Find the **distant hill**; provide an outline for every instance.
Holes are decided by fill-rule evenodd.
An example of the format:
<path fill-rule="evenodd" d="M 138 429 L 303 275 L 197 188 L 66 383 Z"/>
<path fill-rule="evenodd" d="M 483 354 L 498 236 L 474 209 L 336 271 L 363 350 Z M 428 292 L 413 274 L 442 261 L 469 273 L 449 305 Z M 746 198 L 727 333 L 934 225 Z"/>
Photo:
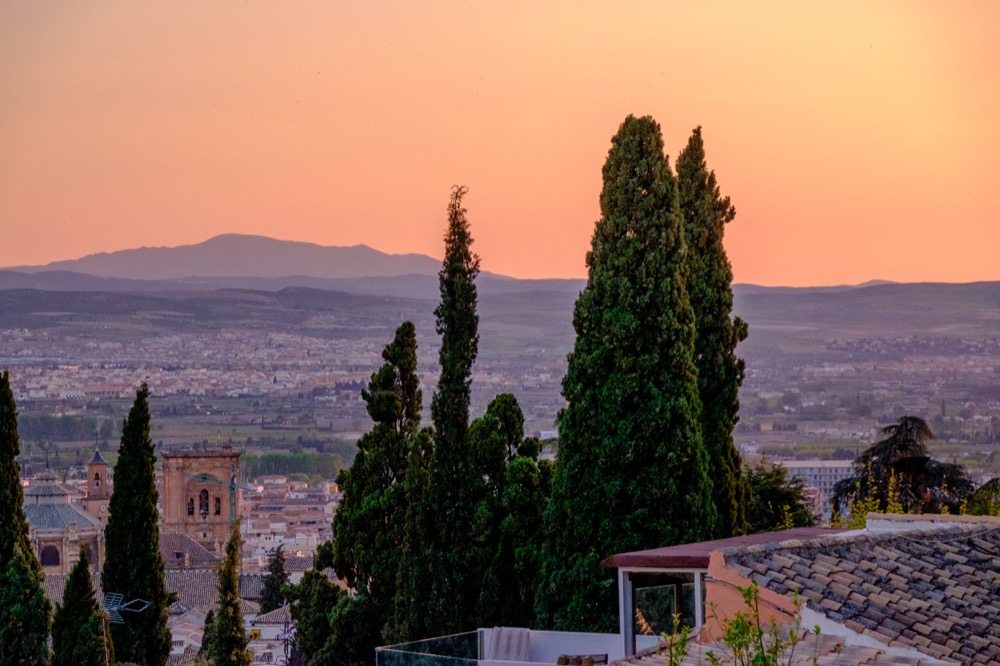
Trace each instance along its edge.
<path fill-rule="evenodd" d="M 190 278 L 242 277 L 273 278 L 292 276 L 332 279 L 413 275 L 434 276 L 440 268 L 440 261 L 425 255 L 413 254 L 396 255 L 384 253 L 363 245 L 347 247 L 331 247 L 302 242 L 284 241 L 255 235 L 225 234 L 197 244 L 174 247 L 148 247 L 88 255 L 79 259 L 54 262 L 43 266 L 21 266 L 8 269 L 22 273 L 64 271 L 106 278 L 117 278 L 133 280 L 174 280 Z"/>

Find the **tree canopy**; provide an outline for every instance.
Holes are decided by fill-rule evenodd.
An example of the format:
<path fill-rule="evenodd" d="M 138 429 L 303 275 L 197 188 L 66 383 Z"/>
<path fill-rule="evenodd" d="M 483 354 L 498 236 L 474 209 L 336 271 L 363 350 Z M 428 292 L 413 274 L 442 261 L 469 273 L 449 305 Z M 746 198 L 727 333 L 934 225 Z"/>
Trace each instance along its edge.
<path fill-rule="evenodd" d="M 797 477 L 789 478 L 786 468 L 781 465 L 762 462 L 756 465 L 744 467 L 743 476 L 748 486 L 751 498 L 747 513 L 747 533 L 759 533 L 791 528 L 812 526 L 814 522 L 811 504 L 805 493 L 804 482 Z"/>
<path fill-rule="evenodd" d="M 627 117 L 616 134 L 603 169 L 603 187 L 600 198 L 601 213 L 587 258 L 588 280 L 573 309 L 576 339 L 562 387 L 567 406 L 558 417 L 559 441 L 551 497 L 546 516 L 547 535 L 537 606 L 542 624 L 560 629 L 610 631 L 616 627 L 616 579 L 599 563 L 612 553 L 703 540 L 716 534 L 717 516 L 699 422 L 701 409 L 694 358 L 695 318 L 686 290 L 686 246 L 676 184 L 665 158 L 660 127 L 652 118 Z"/>
<path fill-rule="evenodd" d="M 107 619 L 100 610 L 92 584 L 91 573 L 85 549 L 81 548 L 79 558 L 67 578 L 62 603 L 57 605 L 54 616 L 52 631 L 52 666 L 104 666 L 115 663 Z"/>
<path fill-rule="evenodd" d="M 139 613 L 130 614 L 126 623 L 111 625 L 111 632 L 116 654 L 120 661 L 132 662 L 145 666 L 163 666 L 169 657 L 171 637 L 166 625 L 168 607 L 173 599 L 166 589 L 164 565 L 160 551 L 157 503 L 158 499 L 154 471 L 155 455 L 150 433 L 149 389 L 143 382 L 123 424 L 121 441 L 114 470 L 115 485 L 109 504 L 109 518 L 105 529 L 106 553 L 101 585 L 105 592 L 122 593 L 127 600 L 139 599 L 151 603 L 147 609 Z"/>
<path fill-rule="evenodd" d="M 283 546 L 279 544 L 270 554 L 268 560 L 267 573 L 264 579 L 261 596 L 260 615 L 282 607 L 285 603 L 284 587 L 289 583 L 289 575 L 285 567 L 285 560 L 283 552 Z"/>
<path fill-rule="evenodd" d="M 732 270 L 723 245 L 725 225 L 735 218 L 735 209 L 728 198 L 721 195 L 714 172 L 707 169 L 701 127 L 695 129 L 677 161 L 677 174 L 680 208 L 684 221 L 685 240 L 687 245 L 687 290 L 695 317 L 695 359 L 701 405 L 700 422 L 703 441 L 712 468 L 713 498 L 719 517 L 715 536 L 721 538 L 744 533 L 747 528 L 748 487 L 742 476 L 742 462 L 733 442 L 733 431 L 738 420 L 739 403 L 738 391 L 744 377 L 745 363 L 735 354 L 735 347 L 748 336 L 747 324 L 738 317 L 733 317 Z"/>
<path fill-rule="evenodd" d="M 218 571 L 218 603 L 211 628 L 211 640 L 207 650 L 212 666 L 249 666 L 252 660 L 252 655 L 248 650 L 243 615 L 240 604 L 238 567 L 240 562 L 241 538 L 240 519 L 232 524 L 230 536 L 225 548 L 225 554 Z"/>
<path fill-rule="evenodd" d="M 51 607 L 42 590 L 42 570 L 31 544 L 27 520 L 23 510 L 23 490 L 20 480 L 20 469 L 16 459 L 20 451 L 16 406 L 8 372 L 4 371 L 0 376 L 0 518 L 0 609 L 0 663 L 39 665 L 48 663 L 48 639 Z"/>
<path fill-rule="evenodd" d="M 472 461 L 468 438 L 471 371 L 478 352 L 477 278 L 481 261 L 471 248 L 473 242 L 466 210 L 461 203 L 468 188 L 454 187 L 449 204 L 444 257 L 439 275 L 440 301 L 435 311 L 437 333 L 441 336 L 439 380 L 431 404 L 433 440 L 425 486 L 410 485 L 417 515 L 408 525 L 409 553 L 418 560 L 407 563 L 421 578 L 404 575 L 405 591 L 399 598 L 406 605 L 402 612 L 402 633 L 409 636 L 425 635 L 429 630 L 445 635 L 471 628 L 476 601 L 471 580 L 473 510 L 481 479 Z"/>
<path fill-rule="evenodd" d="M 971 496 L 974 486 L 960 466 L 934 460 L 929 453 L 926 443 L 935 437 L 925 420 L 915 416 L 904 416 L 896 423 L 880 429 L 884 438 L 874 443 L 859 455 L 852 464 L 854 475 L 835 484 L 833 500 L 834 509 L 839 512 L 864 499 L 869 499 L 879 511 L 886 511 L 890 503 L 897 503 L 904 513 L 958 513 L 963 499 Z"/>

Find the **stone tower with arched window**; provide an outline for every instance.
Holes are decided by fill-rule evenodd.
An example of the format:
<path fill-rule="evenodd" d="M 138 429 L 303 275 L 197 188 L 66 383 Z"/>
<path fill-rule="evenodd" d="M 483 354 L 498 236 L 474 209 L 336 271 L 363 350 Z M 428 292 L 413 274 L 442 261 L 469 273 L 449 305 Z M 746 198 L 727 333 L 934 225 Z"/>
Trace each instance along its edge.
<path fill-rule="evenodd" d="M 87 513 L 98 521 L 102 527 L 106 525 L 108 514 L 108 505 L 111 494 L 111 481 L 109 465 L 102 457 L 99 450 L 95 450 L 94 456 L 87 465 L 87 475 L 86 494 L 82 502 Z"/>
<path fill-rule="evenodd" d="M 239 477 L 239 452 L 225 446 L 217 451 L 162 453 L 163 471 L 161 492 L 163 532 L 185 534 L 209 550 L 219 551 L 228 539 L 230 527 L 230 506 L 232 493 L 236 496 L 236 515 L 239 515 L 239 505 L 242 495 L 239 489 L 230 493 Z"/>

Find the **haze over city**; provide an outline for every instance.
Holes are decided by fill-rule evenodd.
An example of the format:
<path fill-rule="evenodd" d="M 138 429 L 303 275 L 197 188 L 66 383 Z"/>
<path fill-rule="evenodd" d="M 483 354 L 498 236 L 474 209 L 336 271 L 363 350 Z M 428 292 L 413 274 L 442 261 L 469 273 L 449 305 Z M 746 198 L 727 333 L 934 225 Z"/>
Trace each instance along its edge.
<path fill-rule="evenodd" d="M 1000 174 L 1000 6 L 988 2 L 948 3 L 635 3 L 624 9 L 609 3 L 321 3 L 218 5 L 190 2 L 148 6 L 117 2 L 98 5 L 15 2 L 0 6 L 0 89 L 0 218 L 8 232 L 0 249 L 0 266 L 37 264 L 126 248 L 197 243 L 219 233 L 250 233 L 329 245 L 366 244 L 386 252 L 439 255 L 449 188 L 459 182 L 471 188 L 466 204 L 484 270 L 521 277 L 581 277 L 598 207 L 602 165 L 612 135 L 626 114 L 650 114 L 661 123 L 671 164 L 695 126 L 703 126 L 709 165 L 738 210 L 725 239 L 737 282 L 777 285 L 854 284 L 871 279 L 960 282 L 997 279 L 995 255 L 1000 239 L 992 193 Z"/>

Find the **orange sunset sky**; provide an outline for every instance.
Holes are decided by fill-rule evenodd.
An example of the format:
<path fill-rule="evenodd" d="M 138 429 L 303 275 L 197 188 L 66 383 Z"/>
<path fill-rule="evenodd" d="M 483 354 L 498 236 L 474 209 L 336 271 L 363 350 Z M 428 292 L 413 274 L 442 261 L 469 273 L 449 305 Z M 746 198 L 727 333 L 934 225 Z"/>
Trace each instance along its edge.
<path fill-rule="evenodd" d="M 612 136 L 626 114 L 652 115 L 661 123 L 671 164 L 695 126 L 702 125 L 710 164 L 738 211 L 725 239 L 737 281 L 771 285 L 827 285 L 874 279 L 959 282 L 1000 279 L 1000 226 L 996 196 L 1000 183 L 1000 2 L 569 2 L 203 2 L 61 2 L 11 0 L 0 5 L 0 266 L 35 264 L 123 248 L 196 243 L 220 233 L 241 232 L 333 245 L 366 244 L 386 252 L 441 255 L 450 186 L 469 185 L 466 203 L 483 269 L 520 277 L 581 277 L 598 209 L 600 171 Z"/>

